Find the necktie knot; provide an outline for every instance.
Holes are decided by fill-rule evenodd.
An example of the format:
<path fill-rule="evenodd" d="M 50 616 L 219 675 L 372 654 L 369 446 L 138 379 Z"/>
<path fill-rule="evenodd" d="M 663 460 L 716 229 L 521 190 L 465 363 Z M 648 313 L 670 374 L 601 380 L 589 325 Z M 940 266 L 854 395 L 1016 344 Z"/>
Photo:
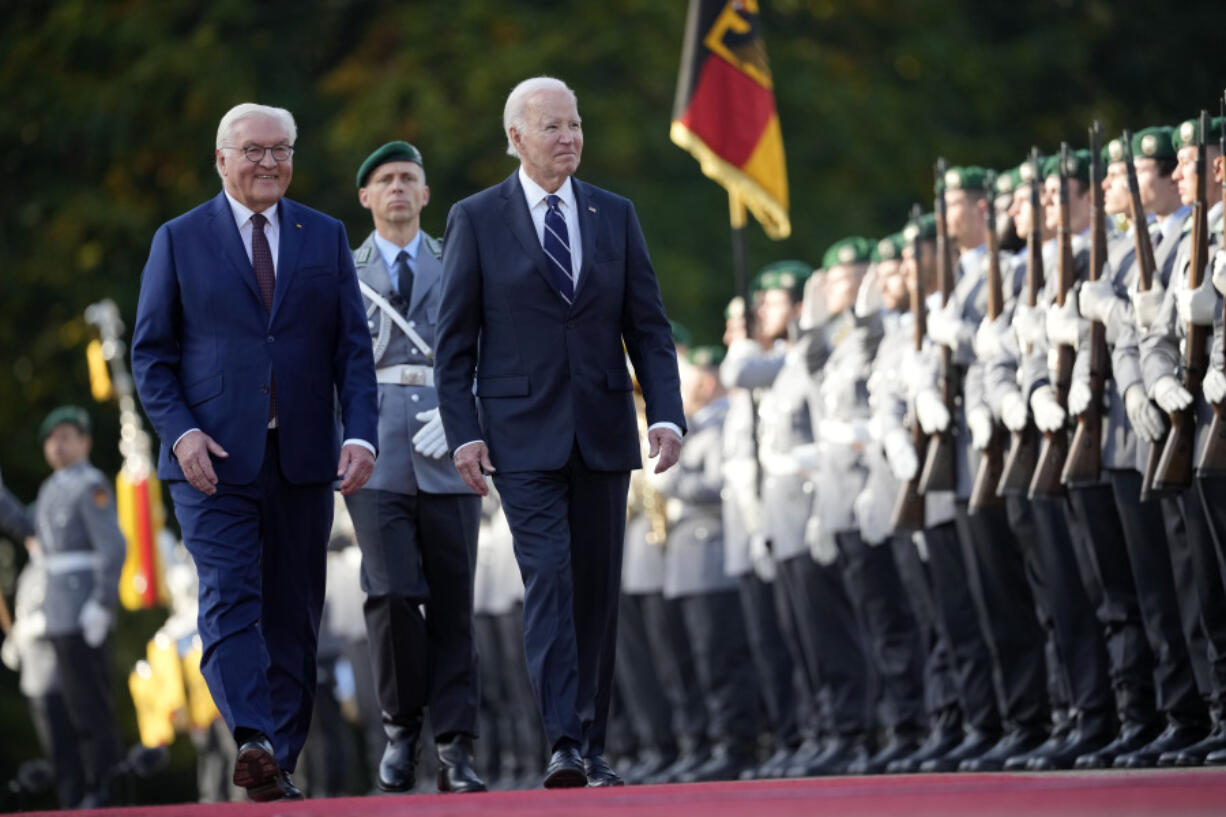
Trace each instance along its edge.
<path fill-rule="evenodd" d="M 555 194 L 548 194 L 546 200 L 547 208 L 554 212 L 560 212 L 559 209 L 560 197 Z"/>
<path fill-rule="evenodd" d="M 262 231 L 264 226 L 267 222 L 267 218 L 261 213 L 254 213 L 251 217 L 252 225 L 257 229 Z"/>

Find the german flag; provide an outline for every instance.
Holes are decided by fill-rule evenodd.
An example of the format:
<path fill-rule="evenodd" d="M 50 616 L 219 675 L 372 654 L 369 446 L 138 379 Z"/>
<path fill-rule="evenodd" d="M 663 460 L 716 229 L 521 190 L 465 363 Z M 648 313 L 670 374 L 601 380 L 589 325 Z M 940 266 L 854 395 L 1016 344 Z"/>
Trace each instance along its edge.
<path fill-rule="evenodd" d="M 703 173 L 728 189 L 734 227 L 744 226 L 744 208 L 752 212 L 770 238 L 783 239 L 790 234 L 786 169 L 782 136 L 773 93 L 773 83 L 761 34 L 758 0 L 690 0 L 670 138 L 674 143 L 690 152 L 699 162 Z"/>

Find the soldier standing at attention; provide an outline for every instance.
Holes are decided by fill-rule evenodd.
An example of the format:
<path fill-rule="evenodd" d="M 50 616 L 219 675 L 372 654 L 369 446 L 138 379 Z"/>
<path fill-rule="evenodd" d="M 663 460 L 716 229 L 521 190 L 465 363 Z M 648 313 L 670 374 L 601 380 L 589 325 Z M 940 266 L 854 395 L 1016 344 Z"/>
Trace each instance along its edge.
<path fill-rule="evenodd" d="M 442 274 L 440 243 L 420 230 L 420 213 L 430 199 L 421 153 L 409 143 L 394 140 L 373 151 L 356 174 L 361 204 L 372 213 L 375 229 L 353 255 L 371 329 L 379 395 L 379 458 L 368 485 L 346 499 L 362 555 L 361 583 L 368 596 L 364 608 L 377 690 L 388 742 L 378 769 L 377 785 L 384 791 L 407 791 L 414 786 L 424 712 L 427 705 L 439 752 L 439 791 L 473 792 L 487 788 L 471 766 L 478 707 L 473 594 L 481 500 L 465 486 L 447 457 L 448 446 L 438 412 L 432 365 Z"/>
<path fill-rule="evenodd" d="M 78 807 L 99 807 L 109 803 L 109 788 L 122 754 L 111 691 L 107 639 L 118 605 L 118 584 L 127 546 L 118 525 L 114 495 L 105 476 L 88 461 L 92 443 L 89 415 L 80 407 L 64 406 L 52 411 L 39 427 L 45 457 L 53 472 L 40 487 L 35 514 L 36 533 L 44 555 L 46 586 L 43 604 L 47 638 L 55 652 L 63 697 L 74 730 L 80 742 L 87 790 Z"/>

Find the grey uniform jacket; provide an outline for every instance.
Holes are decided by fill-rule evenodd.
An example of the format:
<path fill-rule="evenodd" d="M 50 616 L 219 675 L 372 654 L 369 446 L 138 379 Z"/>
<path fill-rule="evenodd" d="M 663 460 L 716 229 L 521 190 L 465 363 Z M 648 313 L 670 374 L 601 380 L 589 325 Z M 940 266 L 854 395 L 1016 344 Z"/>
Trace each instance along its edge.
<path fill-rule="evenodd" d="M 438 406 L 437 391 L 431 385 L 405 385 L 379 382 L 378 387 L 379 428 L 378 457 L 371 478 L 364 488 L 414 495 L 417 491 L 438 494 L 471 494 L 448 457 L 436 459 L 423 456 L 413 447 L 412 438 L 424 424 L 415 415 Z M 357 277 L 398 308 L 422 340 L 434 347 L 441 290 L 442 265 L 437 253 L 438 243 L 424 233 L 415 263 L 411 299 L 407 304 L 397 293 L 372 233 L 353 254 Z M 431 368 L 433 362 L 371 299 L 363 298 L 373 342 L 376 371 L 403 363 Z"/>
<path fill-rule="evenodd" d="M 79 618 L 82 607 L 91 598 L 112 611 L 117 608 L 119 580 L 126 551 L 125 539 L 118 525 L 114 495 L 106 477 L 87 461 L 53 472 L 40 487 L 36 509 L 37 535 L 43 551 L 47 574 L 43 611 L 46 619 L 46 633 L 50 636 L 80 632 Z"/>
<path fill-rule="evenodd" d="M 677 465 L 662 475 L 654 476 L 659 491 L 668 501 L 669 530 L 665 552 L 664 595 L 669 598 L 706 594 L 735 588 L 735 580 L 726 575 L 724 568 L 724 535 L 721 506 L 721 492 L 723 484 L 723 451 L 722 428 L 728 409 L 728 400 L 722 396 L 687 419 L 688 435 Z"/>

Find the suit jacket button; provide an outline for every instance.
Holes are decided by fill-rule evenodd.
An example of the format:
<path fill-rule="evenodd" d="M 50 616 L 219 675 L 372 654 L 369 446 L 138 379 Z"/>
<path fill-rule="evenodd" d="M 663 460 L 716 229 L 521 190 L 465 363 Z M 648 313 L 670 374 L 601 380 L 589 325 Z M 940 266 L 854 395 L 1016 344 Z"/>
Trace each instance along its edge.
<path fill-rule="evenodd" d="M 266 394 L 270 391 L 267 385 L 261 385 L 260 389 L 262 393 Z"/>
<path fill-rule="evenodd" d="M 274 342 L 274 336 L 271 335 L 267 336 L 266 340 L 269 344 Z"/>

